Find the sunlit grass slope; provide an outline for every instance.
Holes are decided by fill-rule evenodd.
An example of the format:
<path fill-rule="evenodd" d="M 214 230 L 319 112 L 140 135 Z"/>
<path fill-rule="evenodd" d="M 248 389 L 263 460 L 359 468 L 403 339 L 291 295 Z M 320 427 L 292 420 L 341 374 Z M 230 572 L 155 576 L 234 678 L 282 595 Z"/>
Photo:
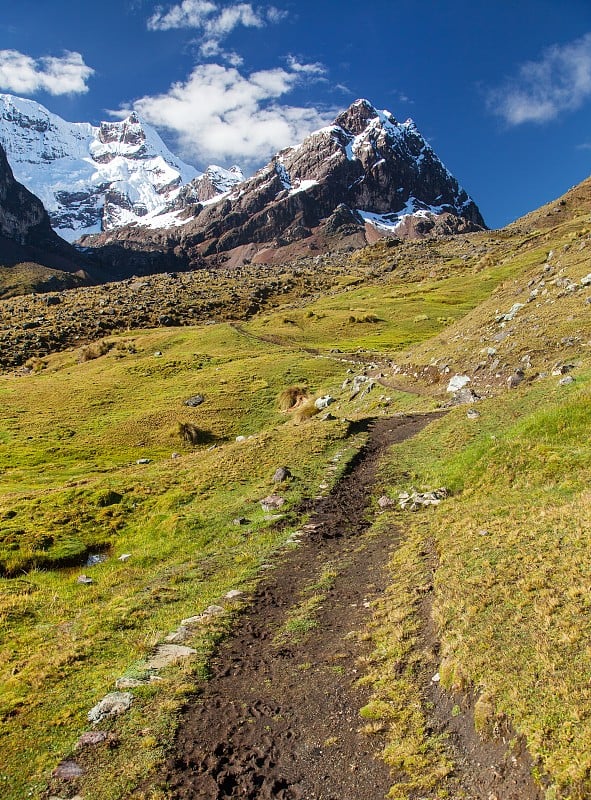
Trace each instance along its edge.
<path fill-rule="evenodd" d="M 249 340 L 224 325 L 197 329 L 143 333 L 122 338 L 106 355 L 79 363 L 80 351 L 51 358 L 45 370 L 27 377 L 0 377 L 1 426 L 0 559 L 4 576 L 0 582 L 2 797 L 22 797 L 28 787 L 36 788 L 86 725 L 85 712 L 133 665 L 185 617 L 198 613 L 230 590 L 253 578 L 262 563 L 286 536 L 268 522 L 257 501 L 272 491 L 271 477 L 277 467 L 287 463 L 296 477 L 285 490 L 287 515 L 301 498 L 316 493 L 324 465 L 337 448 L 344 449 L 345 423 L 316 421 L 298 426 L 277 410 L 276 397 L 287 384 L 304 381 L 312 391 L 335 392 L 344 372 L 340 364 Z M 195 448 L 182 442 L 177 433 L 178 422 L 191 422 L 207 433 L 207 444 Z M 87 554 L 108 554 L 108 560 L 94 567 L 84 567 Z M 206 398 L 201 406 L 189 408 L 182 401 L 200 392 Z M 93 578 L 91 585 L 76 582 L 82 572 Z M 250 519 L 250 525 L 233 524 L 238 516 Z"/>

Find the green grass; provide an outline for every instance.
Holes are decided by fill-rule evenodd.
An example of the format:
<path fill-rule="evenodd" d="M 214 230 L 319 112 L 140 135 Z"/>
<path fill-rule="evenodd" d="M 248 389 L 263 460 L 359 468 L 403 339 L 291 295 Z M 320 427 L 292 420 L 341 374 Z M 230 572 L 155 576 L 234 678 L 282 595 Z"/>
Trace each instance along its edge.
<path fill-rule="evenodd" d="M 392 797 L 405 797 L 409 785 L 427 789 L 444 764 L 439 742 L 425 733 L 424 712 L 416 702 L 422 663 L 440 672 L 443 686 L 457 690 L 473 689 L 483 700 L 475 707 L 477 729 L 485 699 L 488 717 L 507 718 L 525 738 L 538 770 L 568 797 L 583 798 L 591 792 L 591 724 L 587 712 L 591 702 L 590 591 L 588 560 L 591 524 L 591 461 L 586 435 L 591 423 L 590 373 L 578 375 L 577 387 L 558 387 L 556 377 L 481 404 L 478 421 L 466 419 L 465 408 L 457 409 L 408 442 L 395 448 L 381 487 L 393 496 L 412 485 L 422 490 L 446 485 L 453 493 L 441 506 L 403 517 L 410 533 L 395 558 L 393 583 L 377 623 L 375 659 L 381 665 L 373 676 L 377 698 L 394 705 L 385 716 L 391 720 L 392 742 L 385 754 L 404 775 Z M 440 661 L 430 661 L 416 637 L 421 625 L 416 587 L 433 582 L 433 614 L 441 643 Z M 402 676 L 392 680 L 392 664 L 398 664 Z M 434 782 L 442 792 L 447 781 Z M 410 706 L 417 718 L 409 721 Z"/>

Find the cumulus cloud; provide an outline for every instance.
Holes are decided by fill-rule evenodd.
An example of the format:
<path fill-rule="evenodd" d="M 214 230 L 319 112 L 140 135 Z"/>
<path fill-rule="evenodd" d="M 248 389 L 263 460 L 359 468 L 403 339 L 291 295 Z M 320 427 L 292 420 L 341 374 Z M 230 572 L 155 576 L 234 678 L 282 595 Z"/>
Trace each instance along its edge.
<path fill-rule="evenodd" d="M 287 15 L 273 6 L 263 9 L 254 9 L 251 3 L 234 3 L 221 7 L 219 3 L 208 0 L 184 0 L 165 11 L 160 7 L 148 21 L 148 29 L 156 31 L 162 31 L 183 28 L 195 29 L 201 31 L 201 55 L 208 57 L 225 55 L 231 63 L 237 59 L 236 53 L 227 53 L 221 49 L 221 42 L 239 26 L 250 28 L 260 28 L 277 23 Z"/>
<path fill-rule="evenodd" d="M 86 93 L 88 91 L 87 80 L 94 74 L 94 70 L 86 65 L 80 53 L 67 51 L 60 57 L 48 56 L 36 59 L 15 50 L 0 50 L 0 88 L 19 94 L 30 95 L 42 90 L 54 95 Z"/>
<path fill-rule="evenodd" d="M 197 65 L 186 81 L 173 84 L 165 94 L 141 97 L 132 106 L 147 122 L 174 133 L 185 156 L 203 165 L 212 160 L 229 162 L 238 161 L 250 168 L 259 165 L 276 151 L 299 141 L 310 132 L 326 124 L 334 115 L 334 111 L 323 113 L 318 109 L 278 103 L 279 99 L 291 91 L 309 76 L 306 66 L 297 62 L 297 67 L 266 69 L 243 75 L 236 68 L 213 64 Z M 314 64 L 313 75 L 317 75 L 322 66 Z"/>
<path fill-rule="evenodd" d="M 538 61 L 530 61 L 521 65 L 517 75 L 489 93 L 488 104 L 491 111 L 500 116 L 510 125 L 514 126 L 527 122 L 543 123 L 554 119 L 562 113 L 577 110 L 591 97 L 591 32 L 563 46 L 554 45 L 546 50 Z"/>

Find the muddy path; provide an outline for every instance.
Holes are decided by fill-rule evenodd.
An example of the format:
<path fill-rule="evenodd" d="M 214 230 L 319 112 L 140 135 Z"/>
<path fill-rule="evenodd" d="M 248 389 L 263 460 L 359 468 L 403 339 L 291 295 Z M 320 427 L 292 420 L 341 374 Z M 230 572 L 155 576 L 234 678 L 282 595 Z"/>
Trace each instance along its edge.
<path fill-rule="evenodd" d="M 250 605 L 212 663 L 211 678 L 186 712 L 161 782 L 170 798 L 309 800 L 379 800 L 387 794 L 391 784 L 388 767 L 377 758 L 384 745 L 382 737 L 363 734 L 359 711 L 370 693 L 354 686 L 359 674 L 357 660 L 368 647 L 356 634 L 368 623 L 371 602 L 388 586 L 387 557 L 397 537 L 394 529 L 389 540 L 367 534 L 370 522 L 366 507 L 380 456 L 389 445 L 416 434 L 431 418 L 417 415 L 370 422 L 368 442 L 330 496 L 313 500 L 313 514 L 298 547 L 288 552 L 252 596 Z"/>

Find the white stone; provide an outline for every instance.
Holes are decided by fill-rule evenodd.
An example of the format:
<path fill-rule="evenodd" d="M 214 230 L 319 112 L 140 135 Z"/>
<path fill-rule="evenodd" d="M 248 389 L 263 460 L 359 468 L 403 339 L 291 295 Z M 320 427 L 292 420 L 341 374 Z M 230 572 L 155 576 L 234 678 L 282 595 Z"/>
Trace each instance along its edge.
<path fill-rule="evenodd" d="M 471 380 L 469 376 L 456 374 L 450 380 L 447 386 L 446 391 L 450 393 L 454 393 L 458 391 L 467 385 Z"/>

